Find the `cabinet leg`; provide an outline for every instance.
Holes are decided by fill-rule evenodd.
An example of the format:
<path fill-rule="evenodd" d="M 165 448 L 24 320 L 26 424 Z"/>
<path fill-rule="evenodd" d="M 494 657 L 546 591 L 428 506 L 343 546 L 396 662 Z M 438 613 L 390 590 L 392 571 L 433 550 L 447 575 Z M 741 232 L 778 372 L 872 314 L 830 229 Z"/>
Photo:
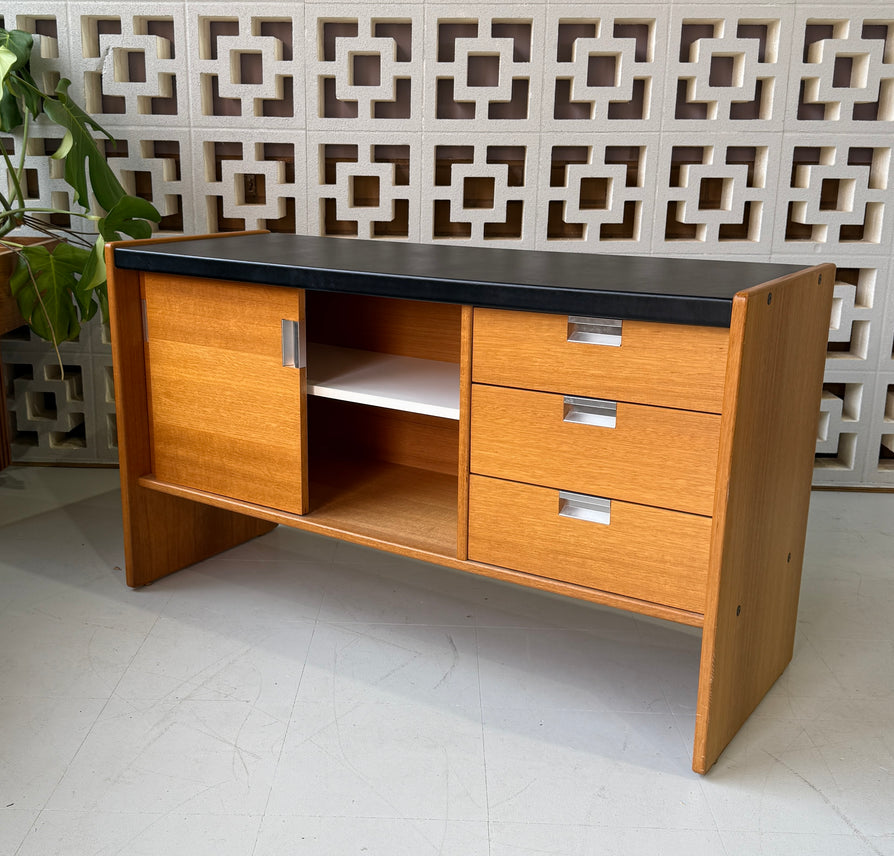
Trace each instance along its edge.
<path fill-rule="evenodd" d="M 134 587 L 145 585 L 173 572 L 210 557 L 272 530 L 277 524 L 149 490 L 136 485 L 125 498 L 124 527 L 127 585 Z"/>

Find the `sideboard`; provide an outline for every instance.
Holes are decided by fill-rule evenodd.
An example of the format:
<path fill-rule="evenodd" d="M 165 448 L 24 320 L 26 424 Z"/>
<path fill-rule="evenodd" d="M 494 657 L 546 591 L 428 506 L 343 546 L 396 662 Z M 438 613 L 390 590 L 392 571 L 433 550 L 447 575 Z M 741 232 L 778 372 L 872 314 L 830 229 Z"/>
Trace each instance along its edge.
<path fill-rule="evenodd" d="M 805 269 L 773 264 L 542 252 L 250 233 L 114 243 L 107 250 L 128 585 L 140 586 L 284 524 L 482 575 L 702 628 L 693 769 L 704 774 L 791 660 L 834 271 L 830 264 Z"/>

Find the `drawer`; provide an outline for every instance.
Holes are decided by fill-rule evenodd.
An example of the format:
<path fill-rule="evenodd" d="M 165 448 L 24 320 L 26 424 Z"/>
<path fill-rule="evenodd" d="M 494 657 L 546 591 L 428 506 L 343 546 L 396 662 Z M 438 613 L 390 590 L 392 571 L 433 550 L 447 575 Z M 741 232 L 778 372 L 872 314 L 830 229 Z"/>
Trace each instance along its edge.
<path fill-rule="evenodd" d="M 585 502 L 570 501 L 557 490 L 472 475 L 470 486 L 469 517 L 469 559 L 703 614 L 711 528 L 710 518 L 612 500 L 606 522 L 597 522 L 600 515 Z"/>
<path fill-rule="evenodd" d="M 474 473 L 679 510 L 710 516 L 713 512 L 713 499 L 720 426 L 720 415 L 625 403 L 605 402 L 546 393 L 473 384 L 471 402 L 471 469 Z"/>
<path fill-rule="evenodd" d="M 729 334 L 727 328 L 719 328 L 632 321 L 620 322 L 620 345 L 603 343 L 617 340 L 612 333 L 601 335 L 598 328 L 571 321 L 569 316 L 476 308 L 473 328 L 473 381 L 490 384 L 717 413 L 721 412 Z"/>

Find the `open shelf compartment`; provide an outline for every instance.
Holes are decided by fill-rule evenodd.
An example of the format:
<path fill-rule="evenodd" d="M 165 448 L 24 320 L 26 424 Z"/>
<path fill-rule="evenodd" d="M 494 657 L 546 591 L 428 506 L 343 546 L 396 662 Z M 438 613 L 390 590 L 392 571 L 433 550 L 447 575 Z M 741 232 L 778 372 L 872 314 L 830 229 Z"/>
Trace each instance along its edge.
<path fill-rule="evenodd" d="M 309 343 L 307 351 L 308 367 L 307 394 L 311 395 L 414 413 L 430 415 L 455 420 L 459 420 L 459 365 L 442 361 L 375 352 L 323 344 Z"/>

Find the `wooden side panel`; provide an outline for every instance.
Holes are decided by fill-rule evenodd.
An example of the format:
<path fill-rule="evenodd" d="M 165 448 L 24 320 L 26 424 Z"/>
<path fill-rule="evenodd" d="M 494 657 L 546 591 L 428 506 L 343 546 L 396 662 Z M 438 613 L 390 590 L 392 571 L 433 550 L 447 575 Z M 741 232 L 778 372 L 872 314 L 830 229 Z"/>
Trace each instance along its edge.
<path fill-rule="evenodd" d="M 109 292 L 123 514 L 124 541 L 127 584 L 134 587 L 143 585 L 271 530 L 275 524 L 233 511 L 213 507 L 190 499 L 167 495 L 141 487 L 138 478 L 151 472 L 148 410 L 139 273 L 114 269 L 112 244 L 105 249 L 109 276 Z"/>
<path fill-rule="evenodd" d="M 731 332 L 731 348 L 724 405 L 698 699 L 693 769 L 704 774 L 791 660 L 792 655 L 819 406 L 835 269 L 826 264 L 739 294 L 734 303 Z"/>
<path fill-rule="evenodd" d="M 143 274 L 148 335 L 148 362 L 153 471 L 159 479 L 299 514 L 307 510 L 307 435 L 305 410 L 306 370 L 282 366 L 282 320 L 303 321 L 303 291 L 295 289 L 249 285 L 158 274 Z"/>
<path fill-rule="evenodd" d="M 473 561 L 495 565 L 693 612 L 703 612 L 711 525 L 709 518 L 623 502 L 612 502 L 610 523 L 604 524 L 560 515 L 561 501 L 557 490 L 472 475 L 469 510 L 469 558 Z"/>
<path fill-rule="evenodd" d="M 563 395 L 474 384 L 472 395 L 472 435 L 471 470 L 476 473 L 710 516 L 713 510 L 713 497 L 719 437 L 720 417 L 714 414 L 619 403 L 614 427 L 565 421 L 566 407 Z"/>
<path fill-rule="evenodd" d="M 308 292 L 307 305 L 309 337 L 314 342 L 390 354 L 456 363 L 460 362 L 461 305 L 359 295 L 319 292 Z"/>
<path fill-rule="evenodd" d="M 457 558 L 466 559 L 468 554 L 469 496 L 470 463 L 471 411 L 471 392 L 473 309 L 469 306 L 462 306 L 462 313 L 460 371 L 460 406 L 458 462 L 458 517 L 457 540 Z"/>
<path fill-rule="evenodd" d="M 473 382 L 718 413 L 722 402 L 729 330 L 720 328 L 624 321 L 620 346 L 568 341 L 568 316 L 500 310 L 475 309 Z"/>

